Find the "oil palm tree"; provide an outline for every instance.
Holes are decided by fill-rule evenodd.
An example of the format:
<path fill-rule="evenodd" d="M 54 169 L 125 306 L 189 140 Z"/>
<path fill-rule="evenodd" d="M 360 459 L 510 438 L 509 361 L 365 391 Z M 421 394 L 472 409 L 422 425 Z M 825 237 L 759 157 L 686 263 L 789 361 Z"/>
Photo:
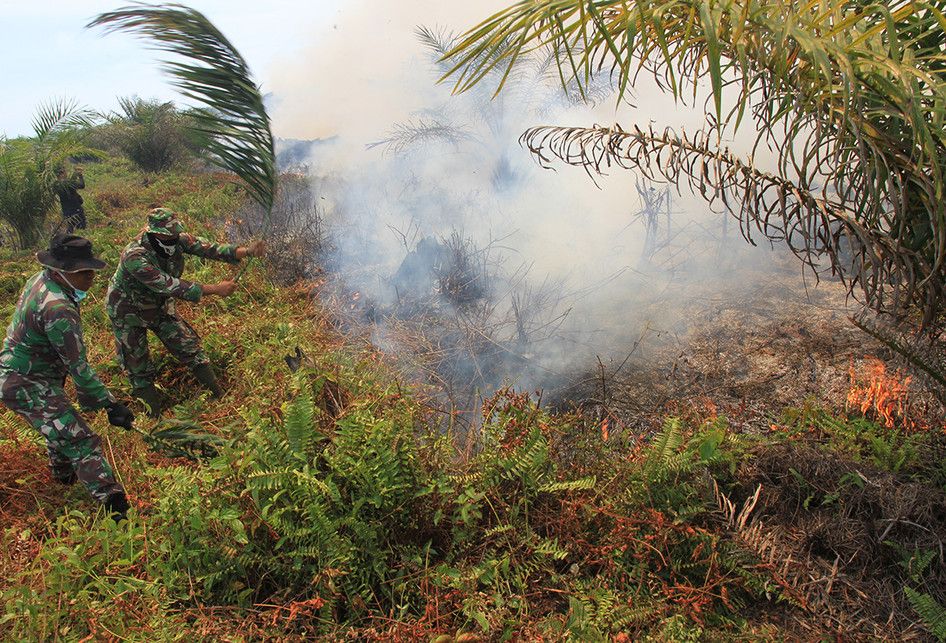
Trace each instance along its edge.
<path fill-rule="evenodd" d="M 103 115 L 107 123 L 98 131 L 98 138 L 109 147 L 121 152 L 145 172 L 161 172 L 169 169 L 185 157 L 189 151 L 197 152 L 197 147 L 188 136 L 188 125 L 191 121 L 188 112 L 178 109 L 171 101 L 147 100 L 134 96 L 118 98 L 120 110 Z"/>
<path fill-rule="evenodd" d="M 705 98 L 708 112 L 705 128 L 691 133 L 648 127 L 535 127 L 520 139 L 544 165 L 554 158 L 596 172 L 607 166 L 634 167 L 651 176 L 689 185 L 711 202 L 723 202 L 740 221 L 743 235 L 787 241 L 796 255 L 817 270 L 826 255 L 833 270 L 874 309 L 906 317 L 917 315 L 927 330 L 942 326 L 946 291 L 946 41 L 946 1 L 872 3 L 862 0 L 527 0 L 500 11 L 467 32 L 446 56 L 452 65 L 447 74 L 462 92 L 498 74 L 497 93 L 523 59 L 539 49 L 552 51 L 563 84 L 577 87 L 603 69 L 610 72 L 622 97 L 641 74 L 650 75 L 678 101 Z M 720 144 L 723 137 L 752 123 L 756 146 L 749 155 L 739 156 Z M 766 172 L 752 162 L 760 147 L 775 149 L 776 170 Z"/>
<path fill-rule="evenodd" d="M 69 99 L 50 100 L 38 107 L 33 120 L 34 137 L 5 140 L 0 137 L 0 216 L 14 245 L 20 248 L 32 247 L 41 237 L 48 212 L 53 208 L 55 201 L 54 185 L 56 168 L 70 157 L 91 152 L 84 143 L 81 131 L 93 121 L 93 113 Z"/>

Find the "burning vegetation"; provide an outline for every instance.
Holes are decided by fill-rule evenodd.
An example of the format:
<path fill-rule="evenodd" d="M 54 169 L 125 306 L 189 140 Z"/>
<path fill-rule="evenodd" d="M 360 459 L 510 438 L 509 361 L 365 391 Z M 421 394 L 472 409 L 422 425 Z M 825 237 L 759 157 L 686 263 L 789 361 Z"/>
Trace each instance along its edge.
<path fill-rule="evenodd" d="M 874 357 L 868 355 L 864 360 L 859 372 L 852 363 L 850 370 L 851 387 L 847 397 L 847 404 L 849 408 L 866 416 L 875 419 L 889 429 L 897 428 L 907 431 L 923 430 L 928 428 L 914 420 L 910 402 L 909 386 L 912 378 L 897 371 L 889 374 L 885 363 Z"/>

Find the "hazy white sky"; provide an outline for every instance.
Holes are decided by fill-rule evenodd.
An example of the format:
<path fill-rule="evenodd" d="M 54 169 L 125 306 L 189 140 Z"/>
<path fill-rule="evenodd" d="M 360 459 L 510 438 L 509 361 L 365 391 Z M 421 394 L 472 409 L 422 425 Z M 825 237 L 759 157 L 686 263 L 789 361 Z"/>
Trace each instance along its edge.
<path fill-rule="evenodd" d="M 270 109 L 276 136 L 301 137 L 333 135 L 355 121 L 369 122 L 381 118 L 389 123 L 406 116 L 422 103 L 415 83 L 433 84 L 433 73 L 421 66 L 428 57 L 413 32 L 420 24 L 456 33 L 472 26 L 513 0 L 287 0 L 183 0 L 183 4 L 203 12 L 242 53 L 264 93 L 273 93 L 276 99 Z M 159 62 L 165 54 L 147 49 L 146 43 L 127 33 L 105 34 L 102 29 L 86 30 L 85 25 L 98 14 L 132 4 L 126 0 L 0 0 L 0 22 L 4 27 L 4 37 L 0 41 L 4 91 L 0 105 L 0 136 L 31 135 L 31 119 L 38 105 L 51 99 L 70 98 L 99 112 L 117 109 L 117 97 L 137 95 L 143 98 L 178 99 L 167 78 L 159 71 Z"/>
<path fill-rule="evenodd" d="M 13 136 L 31 133 L 31 119 L 37 105 L 52 98 L 63 97 L 73 98 L 91 108 L 108 111 L 117 107 L 116 97 L 136 94 L 146 98 L 175 99 L 174 91 L 158 69 L 159 52 L 149 51 L 142 41 L 123 33 L 105 35 L 101 29 L 89 30 L 83 26 L 97 14 L 131 4 L 122 0 L 0 0 L 0 22 L 4 27 L 4 35 L 0 42 L 0 58 L 3 62 L 3 95 L 0 101 L 0 135 Z M 241 51 L 265 91 L 275 69 L 293 62 L 317 39 L 336 28 L 335 20 L 346 0 L 186 0 L 186 4 L 204 13 Z"/>

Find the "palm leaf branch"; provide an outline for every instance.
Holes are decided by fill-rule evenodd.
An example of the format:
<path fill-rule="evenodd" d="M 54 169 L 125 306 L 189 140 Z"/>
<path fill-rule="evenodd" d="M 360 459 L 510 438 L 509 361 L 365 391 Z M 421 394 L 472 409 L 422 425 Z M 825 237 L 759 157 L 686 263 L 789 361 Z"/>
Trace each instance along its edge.
<path fill-rule="evenodd" d="M 197 425 L 189 422 L 165 420 L 161 424 L 160 428 L 156 428 L 149 432 L 134 426 L 132 430 L 142 436 L 147 446 L 154 451 L 173 457 L 181 457 L 196 461 L 211 458 L 217 456 L 218 448 L 224 444 L 224 440 L 218 436 L 208 432 Z"/>
<path fill-rule="evenodd" d="M 36 138 L 41 141 L 62 132 L 75 128 L 89 126 L 94 121 L 94 114 L 91 110 L 81 107 L 75 99 L 62 98 L 48 101 L 39 106 L 32 120 L 32 124 Z"/>
<path fill-rule="evenodd" d="M 903 262 L 921 270 L 907 280 L 908 301 L 918 294 L 927 304 L 923 313 L 938 315 L 940 306 L 925 296 L 939 290 L 946 262 L 946 68 L 943 1 L 883 3 L 817 2 L 794 3 L 714 0 L 526 0 L 502 10 L 461 36 L 447 55 L 457 91 L 466 91 L 496 70 L 513 68 L 526 52 L 552 47 L 563 85 L 576 84 L 600 69 L 610 69 L 622 96 L 642 71 L 679 100 L 700 96 L 702 79 L 709 78 L 710 124 L 719 134 L 738 127 L 749 114 L 758 132 L 756 145 L 776 148 L 777 174 L 803 192 L 820 191 L 819 201 L 833 201 L 859 225 L 894 243 L 879 260 L 899 262 L 891 253 L 905 253 Z M 897 273 L 900 269 L 889 265 L 880 272 Z"/>
<path fill-rule="evenodd" d="M 752 244 L 756 232 L 771 241 L 785 241 L 794 254 L 817 273 L 823 271 L 821 259 L 827 257 L 832 271 L 853 291 L 859 287 L 866 300 L 885 312 L 897 312 L 909 305 L 933 316 L 936 312 L 946 285 L 932 270 L 925 255 L 906 247 L 895 231 L 864 224 L 841 202 L 802 187 L 778 175 L 760 170 L 719 145 L 710 131 L 677 134 L 671 130 L 622 130 L 620 126 L 591 128 L 546 126 L 528 129 L 519 140 L 547 168 L 552 156 L 585 170 L 592 178 L 613 168 L 638 169 L 648 177 L 688 187 L 711 203 L 722 203 L 739 221 L 743 237 Z M 842 237 L 849 248 L 843 249 Z"/>
<path fill-rule="evenodd" d="M 155 6 L 136 5 L 101 14 L 91 21 L 86 27 L 102 27 L 108 32 L 129 31 L 149 40 L 152 48 L 183 57 L 184 61 L 164 61 L 163 68 L 174 80 L 174 84 L 185 97 L 203 106 L 194 112 L 195 129 L 205 140 L 204 146 L 220 166 L 236 174 L 247 184 L 250 194 L 269 214 L 274 201 L 277 179 L 273 140 L 269 119 L 259 89 L 252 80 L 248 65 L 233 44 L 200 12 L 177 4 Z"/>

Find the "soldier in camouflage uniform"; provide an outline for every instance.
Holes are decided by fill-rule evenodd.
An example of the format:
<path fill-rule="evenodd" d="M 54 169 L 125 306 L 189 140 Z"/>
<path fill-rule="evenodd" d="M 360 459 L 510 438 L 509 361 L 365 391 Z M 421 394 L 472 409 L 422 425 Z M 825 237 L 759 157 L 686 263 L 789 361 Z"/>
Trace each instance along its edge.
<path fill-rule="evenodd" d="M 174 299 L 196 302 L 206 295 L 228 296 L 236 289 L 236 283 L 227 279 L 216 284 L 203 285 L 182 279 L 185 253 L 235 264 L 247 256 L 262 256 L 264 249 L 262 243 L 257 242 L 248 247 L 210 243 L 183 232 L 184 226 L 170 209 L 156 208 L 149 213 L 147 226 L 139 238 L 129 244 L 122 253 L 119 265 L 110 283 L 107 298 L 107 310 L 112 322 L 119 359 L 130 378 L 134 394 L 148 406 L 151 415 L 158 416 L 167 401 L 154 385 L 154 372 L 150 365 L 146 331 L 153 331 L 173 356 L 193 369 L 196 378 L 217 397 L 223 395 L 213 370 L 202 350 L 199 338 L 191 326 L 177 315 Z"/>
<path fill-rule="evenodd" d="M 128 507 L 126 496 L 101 450 L 99 436 L 93 432 L 71 404 L 64 391 L 65 377 L 70 374 L 76 386 L 80 406 L 85 410 L 107 409 L 110 424 L 131 429 L 134 415 L 110 393 L 88 364 L 82 334 L 79 306 L 94 278 L 94 272 L 105 267 L 105 263 L 93 257 L 91 241 L 72 235 L 56 235 L 47 250 L 37 253 L 37 259 L 45 268 L 29 279 L 20 297 L 0 353 L 0 398 L 3 404 L 24 418 L 46 438 L 52 476 L 60 483 L 70 484 L 80 480 L 95 499 L 103 504 L 116 520 L 123 518 Z"/>

